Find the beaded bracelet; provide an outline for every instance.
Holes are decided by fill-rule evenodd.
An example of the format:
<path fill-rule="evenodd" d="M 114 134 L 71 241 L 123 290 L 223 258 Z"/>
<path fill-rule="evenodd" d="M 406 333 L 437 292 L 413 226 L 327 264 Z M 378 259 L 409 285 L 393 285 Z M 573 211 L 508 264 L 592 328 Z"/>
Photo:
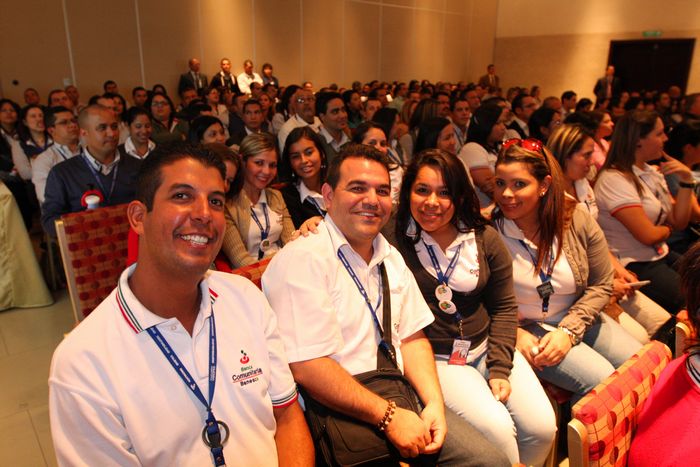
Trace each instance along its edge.
<path fill-rule="evenodd" d="M 393 400 L 389 400 L 387 408 L 384 416 L 377 426 L 380 431 L 384 432 L 391 421 L 396 410 L 396 404 Z"/>

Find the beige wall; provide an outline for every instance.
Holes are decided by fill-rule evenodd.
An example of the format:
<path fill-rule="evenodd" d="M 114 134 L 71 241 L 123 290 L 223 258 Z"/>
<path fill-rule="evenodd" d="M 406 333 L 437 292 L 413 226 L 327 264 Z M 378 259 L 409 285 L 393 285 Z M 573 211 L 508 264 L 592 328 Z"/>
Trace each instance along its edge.
<path fill-rule="evenodd" d="M 0 44 L 0 93 L 22 102 L 21 92 L 28 86 L 37 87 L 44 101 L 49 90 L 75 81 L 84 100 L 101 90 L 102 81 L 113 78 L 126 96 L 134 86 L 161 83 L 174 93 L 179 73 L 185 72 L 187 60 L 193 56 L 201 58 L 203 71 L 209 75 L 217 71 L 219 58 L 226 56 L 232 60 L 234 73 L 241 73 L 243 59 L 252 58 L 258 70 L 263 62 L 271 62 L 282 83 L 312 81 L 316 88 L 334 82 L 346 87 L 354 80 L 397 80 L 422 79 L 455 81 L 476 79 L 492 59 L 498 1 L 492 0 L 114 0 L 2 0 L 0 24 L 4 39 Z"/>
<path fill-rule="evenodd" d="M 697 41 L 692 62 L 688 85 L 688 92 L 700 91 L 700 3 L 694 0 L 578 0 L 574 1 L 546 0 L 499 0 L 495 50 L 495 60 L 503 87 L 541 85 L 543 96 L 558 95 L 568 89 L 576 90 L 579 97 L 593 97 L 592 90 L 597 78 L 601 76 L 607 63 L 610 40 L 643 39 L 642 32 L 646 30 L 662 30 L 662 39 L 679 38 L 695 38 Z"/>

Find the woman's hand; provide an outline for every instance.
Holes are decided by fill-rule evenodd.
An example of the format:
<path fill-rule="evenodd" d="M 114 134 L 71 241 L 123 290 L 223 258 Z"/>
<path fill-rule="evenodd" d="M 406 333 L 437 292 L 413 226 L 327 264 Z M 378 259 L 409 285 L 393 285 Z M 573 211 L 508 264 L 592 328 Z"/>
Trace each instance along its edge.
<path fill-rule="evenodd" d="M 691 183 L 693 181 L 693 177 L 690 168 L 681 162 L 671 157 L 664 152 L 663 157 L 664 161 L 660 162 L 659 166 L 662 174 L 665 175 L 676 174 L 682 181 Z"/>
<path fill-rule="evenodd" d="M 494 379 L 490 379 L 489 383 L 492 393 L 497 401 L 504 403 L 506 403 L 510 395 L 511 391 L 511 385 L 507 379 L 501 379 L 498 378 Z"/>
<path fill-rule="evenodd" d="M 315 216 L 308 219 L 301 225 L 299 229 L 294 231 L 291 238 L 292 241 L 302 236 L 307 237 L 310 233 L 317 234 L 318 232 L 317 227 L 324 218 L 320 216 Z"/>
<path fill-rule="evenodd" d="M 629 286 L 627 281 L 622 279 L 616 278 L 613 281 L 613 289 L 612 296 L 619 301 L 623 299 L 626 296 L 630 298 L 634 295 L 635 289 Z"/>
<path fill-rule="evenodd" d="M 540 340 L 539 349 L 539 353 L 534 357 L 533 361 L 537 367 L 553 366 L 559 363 L 566 355 L 572 346 L 570 336 L 563 331 L 558 329 L 548 333 Z"/>
<path fill-rule="evenodd" d="M 539 339 L 531 333 L 519 327 L 517 329 L 516 348 L 525 358 L 529 362 L 531 366 L 542 369 L 534 363 L 534 358 L 539 352 Z M 538 349 L 534 354 L 533 349 Z"/>

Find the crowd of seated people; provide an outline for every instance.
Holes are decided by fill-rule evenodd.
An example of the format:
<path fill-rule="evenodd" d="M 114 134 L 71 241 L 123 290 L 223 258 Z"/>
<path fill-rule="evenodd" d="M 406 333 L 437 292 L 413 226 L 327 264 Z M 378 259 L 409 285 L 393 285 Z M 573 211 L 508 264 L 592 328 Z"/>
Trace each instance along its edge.
<path fill-rule="evenodd" d="M 594 102 L 569 91 L 542 99 L 539 87 L 508 89 L 461 82 L 355 83 L 347 90 L 331 84 L 314 93 L 311 83 L 280 85 L 269 63 L 257 75 L 248 59 L 241 74 L 234 76 L 229 59 L 221 59 L 221 70 L 209 81 L 194 58 L 178 84 L 178 106 L 162 85 L 133 88 L 130 107 L 112 80 L 85 105 L 74 86 L 50 92 L 47 106 L 41 106 L 36 89 L 26 89 L 25 108 L 8 99 L 0 99 L 0 177 L 14 195 L 27 226 L 38 216 L 47 235 L 55 236 L 54 221 L 64 214 L 94 207 L 133 201 L 140 166 L 158 146 L 184 141 L 207 148 L 226 165 L 225 230 L 220 255 L 235 269 L 274 256 L 300 233 L 314 232 L 329 209 L 324 191 L 329 167 L 348 143 L 373 147 L 388 161 L 393 228 L 382 230 L 406 262 L 436 320 L 425 331 L 433 351 L 446 406 L 471 423 L 513 463 L 543 464 L 556 428 L 553 414 L 539 380 L 550 382 L 581 398 L 651 339 L 673 343 L 674 315 L 686 306 L 677 269 L 678 258 L 698 240 L 700 217 L 696 186 L 700 176 L 700 94 L 679 95 L 679 90 L 637 93 L 619 90 Z"/>

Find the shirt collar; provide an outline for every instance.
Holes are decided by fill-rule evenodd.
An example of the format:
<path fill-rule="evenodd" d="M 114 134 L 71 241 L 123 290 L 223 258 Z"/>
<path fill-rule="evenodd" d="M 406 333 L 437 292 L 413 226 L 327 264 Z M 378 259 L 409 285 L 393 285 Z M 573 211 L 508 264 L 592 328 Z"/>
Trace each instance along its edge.
<path fill-rule="evenodd" d="M 77 146 L 75 151 L 72 151 L 68 145 L 64 145 L 54 142 L 53 147 L 56 151 L 58 151 L 61 156 L 66 159 L 80 154 L 81 150 L 79 145 Z"/>
<path fill-rule="evenodd" d="M 147 309 L 134 295 L 129 286 L 128 280 L 136 269 L 137 263 L 132 265 L 122 272 L 119 281 L 116 292 L 116 298 L 117 306 L 123 318 L 128 326 L 137 334 L 149 328 L 163 323 L 168 321 L 173 318 L 165 318 L 155 314 Z M 208 318 L 212 312 L 213 305 L 218 298 L 218 294 L 208 286 L 207 275 L 203 277 L 199 284 L 201 298 L 199 312 L 204 319 Z"/>
<path fill-rule="evenodd" d="M 348 137 L 343 131 L 340 142 L 337 142 L 327 129 L 322 124 L 319 129 L 319 134 L 324 137 L 325 141 L 329 144 L 334 146 L 334 148 L 338 148 L 349 141 Z"/>
<path fill-rule="evenodd" d="M 474 243 L 475 239 L 475 234 L 473 230 L 468 232 L 459 232 L 455 239 L 453 240 L 446 250 L 449 251 L 458 248 L 461 244 L 466 243 Z M 426 245 L 430 245 L 441 249 L 439 245 L 432 236 L 428 233 L 422 230 L 420 236 L 421 234 L 421 239 Z"/>
<path fill-rule="evenodd" d="M 351 255 L 358 261 L 365 263 L 358 253 L 352 248 L 346 238 L 333 221 L 330 215 L 325 215 L 324 222 L 327 226 L 333 247 L 333 251 L 337 254 L 338 251 L 342 251 L 346 256 Z M 373 249 L 373 254 L 368 266 L 370 268 L 374 267 L 385 260 L 389 256 L 391 247 L 380 232 L 374 239 L 372 243 Z"/>
<path fill-rule="evenodd" d="M 104 164 L 100 162 L 91 155 L 86 145 L 83 150 L 83 154 L 85 155 L 88 162 L 95 170 L 105 175 L 109 175 L 114 167 L 117 165 L 120 159 L 120 154 L 119 150 L 115 151 L 115 156 L 113 161 L 108 164 Z"/>
<path fill-rule="evenodd" d="M 148 142 L 148 148 L 147 152 L 143 156 L 139 156 L 137 152 L 134 144 L 130 135 L 124 143 L 124 148 L 127 153 L 132 156 L 139 158 L 139 159 L 147 157 L 149 154 L 156 146 L 154 142 L 150 140 Z"/>
<path fill-rule="evenodd" d="M 520 240 L 526 240 L 523 233 L 515 223 L 515 222 L 511 220 L 504 217 L 502 220 L 503 222 L 501 232 L 506 236 L 513 239 Z"/>
<path fill-rule="evenodd" d="M 299 180 L 297 184 L 297 188 L 300 194 L 300 198 L 302 203 L 308 198 L 312 198 L 316 200 L 316 201 L 320 201 L 320 206 L 324 209 L 325 203 L 323 200 L 323 196 L 320 194 L 307 188 L 303 181 Z"/>

